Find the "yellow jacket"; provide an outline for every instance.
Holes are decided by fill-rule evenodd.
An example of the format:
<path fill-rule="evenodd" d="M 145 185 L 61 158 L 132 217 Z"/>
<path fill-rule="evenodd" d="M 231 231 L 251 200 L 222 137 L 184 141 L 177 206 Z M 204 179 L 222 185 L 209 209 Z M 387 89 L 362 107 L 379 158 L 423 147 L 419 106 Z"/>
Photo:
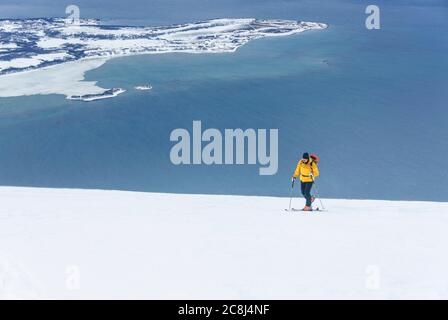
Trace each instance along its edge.
<path fill-rule="evenodd" d="M 306 163 L 301 160 L 299 161 L 295 170 L 293 177 L 296 178 L 300 175 L 300 181 L 303 182 L 314 182 L 313 178 L 315 178 L 319 176 L 319 170 L 317 164 L 311 159 Z"/>

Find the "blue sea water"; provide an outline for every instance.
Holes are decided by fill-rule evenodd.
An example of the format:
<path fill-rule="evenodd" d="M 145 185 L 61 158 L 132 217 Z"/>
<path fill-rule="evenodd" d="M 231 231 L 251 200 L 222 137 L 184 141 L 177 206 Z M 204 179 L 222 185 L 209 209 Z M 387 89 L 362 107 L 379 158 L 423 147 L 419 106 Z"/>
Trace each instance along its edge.
<path fill-rule="evenodd" d="M 321 173 L 318 190 L 324 197 L 448 201 L 448 170 L 446 166 L 448 155 L 448 110 L 446 106 L 448 99 L 448 5 L 443 1 L 375 1 L 381 7 L 382 29 L 370 31 L 364 27 L 366 1 L 278 1 L 274 0 L 222 1 L 165 0 L 161 1 L 78 1 L 82 17 L 99 17 L 112 24 L 163 25 L 195 21 L 218 17 L 245 17 L 295 19 L 328 23 L 331 28 L 288 37 L 270 38 L 253 41 L 232 54 L 197 55 L 173 54 L 138 56 L 113 59 L 100 68 L 89 72 L 86 79 L 97 80 L 103 87 L 122 87 L 130 90 L 116 98 L 88 103 L 69 101 L 58 95 L 11 98 L 0 98 L 0 185 L 93 188 L 170 192 L 262 195 L 288 195 L 290 177 L 299 156 L 305 150 L 319 154 Z M 279 128 L 279 172 L 273 176 L 258 176 L 258 166 L 173 166 L 169 159 L 171 131 L 176 128 L 191 128 L 193 120 L 201 120 L 205 128 Z M 58 1 L 7 1 L 0 3 L 0 18 L 15 18 L 64 15 L 65 6 Z M 137 92 L 131 87 L 150 82 L 154 88 L 151 92 Z"/>

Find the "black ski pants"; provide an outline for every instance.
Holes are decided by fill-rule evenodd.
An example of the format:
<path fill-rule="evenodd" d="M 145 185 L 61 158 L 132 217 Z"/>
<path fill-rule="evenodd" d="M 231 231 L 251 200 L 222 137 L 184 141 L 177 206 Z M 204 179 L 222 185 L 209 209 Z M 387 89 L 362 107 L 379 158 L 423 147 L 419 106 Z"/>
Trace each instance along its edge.
<path fill-rule="evenodd" d="M 311 191 L 313 184 L 313 182 L 301 182 L 301 192 L 304 197 L 306 200 L 306 206 L 311 206 L 312 202 L 311 201 L 312 196 L 311 195 Z"/>

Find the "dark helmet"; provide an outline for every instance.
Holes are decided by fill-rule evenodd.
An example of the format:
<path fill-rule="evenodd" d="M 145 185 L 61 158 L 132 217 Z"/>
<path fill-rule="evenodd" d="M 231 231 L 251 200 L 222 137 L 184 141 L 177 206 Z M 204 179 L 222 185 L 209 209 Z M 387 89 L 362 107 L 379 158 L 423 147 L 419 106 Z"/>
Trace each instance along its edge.
<path fill-rule="evenodd" d="M 306 159 L 309 160 L 309 157 L 310 159 L 309 153 L 305 152 L 302 157 L 302 159 Z"/>

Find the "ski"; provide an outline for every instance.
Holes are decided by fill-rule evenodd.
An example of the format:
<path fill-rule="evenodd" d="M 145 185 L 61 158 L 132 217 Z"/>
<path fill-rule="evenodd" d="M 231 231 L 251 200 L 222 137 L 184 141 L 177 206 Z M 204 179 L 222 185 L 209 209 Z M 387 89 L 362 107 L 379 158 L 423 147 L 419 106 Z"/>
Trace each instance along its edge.
<path fill-rule="evenodd" d="M 308 211 L 301 209 L 292 208 L 290 209 L 285 208 L 284 210 L 287 212 L 326 212 L 329 210 L 325 209 L 326 210 L 318 208 Z"/>

